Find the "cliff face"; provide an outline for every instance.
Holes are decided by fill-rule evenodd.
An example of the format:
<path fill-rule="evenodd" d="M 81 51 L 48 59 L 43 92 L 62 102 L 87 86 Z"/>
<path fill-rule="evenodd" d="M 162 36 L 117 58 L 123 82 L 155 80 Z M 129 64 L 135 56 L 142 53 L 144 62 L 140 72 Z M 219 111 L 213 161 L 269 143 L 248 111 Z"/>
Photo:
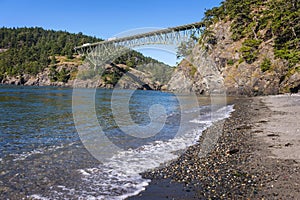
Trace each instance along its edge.
<path fill-rule="evenodd" d="M 121 78 L 113 81 L 114 77 L 112 76 L 108 76 L 92 75 L 89 77 L 84 76 L 79 74 L 87 71 L 86 66 L 78 66 L 75 64 L 68 64 L 58 65 L 54 68 L 56 69 L 50 67 L 46 68 L 41 72 L 36 75 L 30 75 L 26 74 L 21 76 L 13 76 L 15 77 L 5 76 L 0 82 L 0 83 L 5 84 L 14 85 L 37 86 L 56 86 L 69 87 L 92 88 L 108 88 L 108 89 L 116 87 L 122 89 L 132 89 L 155 90 L 160 90 L 163 85 L 159 82 L 152 79 L 153 74 L 149 72 L 143 72 L 139 70 L 129 67 L 123 64 L 112 64 L 104 66 L 106 72 L 110 72 L 112 74 L 117 73 Z"/>
<path fill-rule="evenodd" d="M 168 90 L 172 91 L 181 92 L 194 92 L 198 94 L 223 93 L 225 89 L 223 85 L 224 85 L 224 80 L 218 67 L 218 66 L 209 54 L 198 44 L 193 50 L 191 54 L 182 61 L 178 66 L 171 79 L 168 84 Z"/>
<path fill-rule="evenodd" d="M 36 75 L 31 75 L 27 74 L 20 76 L 22 75 L 14 76 L 9 76 L 7 75 L 3 76 L 1 81 L 0 82 L 2 84 L 13 85 L 17 85 L 36 86 L 47 86 L 64 85 L 64 83 L 62 81 L 61 83 L 57 82 L 51 82 L 49 76 L 48 76 L 50 73 L 48 68 L 47 68 L 42 72 L 41 72 Z"/>
<path fill-rule="evenodd" d="M 210 67 L 214 72 L 215 79 L 219 78 L 228 93 L 233 94 L 261 95 L 282 93 L 285 92 L 297 92 L 300 87 L 300 82 L 299 78 L 300 74 L 300 5 L 298 0 L 287 1 L 283 0 L 226 0 L 221 3 L 219 7 L 215 7 L 206 11 L 202 23 L 204 26 L 201 30 L 201 36 L 199 40 L 199 44 L 187 58 L 197 69 L 197 73 L 190 77 L 192 84 L 200 87 L 192 87 L 192 90 L 201 93 L 210 93 L 217 84 L 212 84 L 206 88 L 202 87 L 203 83 L 214 82 L 206 69 Z M 183 68 L 191 68 L 183 63 L 176 72 L 180 74 Z M 182 51 L 182 47 L 188 46 L 183 44 L 179 50 L 180 55 L 188 51 Z M 172 82 L 170 82 L 170 88 L 172 88 Z M 218 72 L 220 76 L 216 77 Z M 201 61 L 202 60 L 207 60 L 207 62 Z"/>
<path fill-rule="evenodd" d="M 172 78 L 168 85 L 168 90 L 179 91 L 192 91 L 201 94 L 208 94 L 215 90 L 223 90 L 230 94 L 262 95 L 275 94 L 287 92 L 297 92 L 300 87 L 300 67 L 299 63 L 291 69 L 286 61 L 275 57 L 274 52 L 274 37 L 267 40 L 262 40 L 260 44 L 256 47 L 255 52 L 250 52 L 250 55 L 255 54 L 256 58 L 254 62 L 248 63 L 243 59 L 243 53 L 241 50 L 245 44 L 247 37 L 236 41 L 232 40 L 231 25 L 232 21 L 222 21 L 213 24 L 209 28 L 213 34 L 214 44 L 207 43 L 197 44 L 192 53 L 186 59 L 181 62 L 174 73 Z M 264 34 L 269 34 L 263 31 L 260 33 L 264 39 Z"/>
<path fill-rule="evenodd" d="M 75 79 L 68 82 L 69 86 L 73 87 L 92 88 L 106 88 L 110 89 L 112 88 L 127 89 L 158 90 L 162 87 L 161 83 L 152 79 L 153 75 L 151 73 L 143 72 L 139 70 L 129 67 L 123 64 L 111 64 L 107 64 L 103 67 L 104 71 L 101 76 L 97 75 L 85 78 L 80 74 L 90 73 L 86 66 L 80 66 L 79 69 L 78 75 Z M 118 78 L 114 77 L 117 76 Z"/>

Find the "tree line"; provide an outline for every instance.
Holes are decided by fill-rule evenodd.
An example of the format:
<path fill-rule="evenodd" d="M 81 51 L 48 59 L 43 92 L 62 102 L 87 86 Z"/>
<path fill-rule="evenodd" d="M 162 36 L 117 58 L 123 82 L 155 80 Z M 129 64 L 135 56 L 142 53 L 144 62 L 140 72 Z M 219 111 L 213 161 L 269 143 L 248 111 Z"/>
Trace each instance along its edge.
<path fill-rule="evenodd" d="M 228 20 L 232 21 L 231 25 L 232 39 L 235 40 L 246 39 L 241 50 L 244 58 L 246 62 L 251 63 L 255 60 L 255 54 L 258 46 L 262 41 L 266 41 L 270 39 L 274 39 L 274 52 L 276 57 L 284 59 L 288 61 L 290 67 L 295 66 L 300 60 L 300 0 L 226 0 L 221 3 L 221 6 L 210 9 L 205 12 L 205 16 L 203 20 L 207 27 L 219 20 Z M 206 32 L 209 36 L 209 31 Z"/>
<path fill-rule="evenodd" d="M 13 76 L 24 74 L 30 74 L 35 75 L 40 72 L 51 63 L 50 56 L 66 56 L 72 60 L 74 52 L 72 48 L 89 42 L 97 42 L 102 40 L 95 37 L 86 36 L 81 33 L 75 34 L 69 33 L 65 31 L 43 30 L 45 29 L 37 27 L 33 28 L 8 28 L 2 27 L 0 30 L 0 48 L 2 52 L 0 55 L 0 74 L 5 74 Z"/>
<path fill-rule="evenodd" d="M 63 72 L 56 72 L 55 69 L 56 60 L 55 56 L 64 56 L 71 61 L 76 53 L 73 51 L 74 47 L 82 45 L 86 43 L 92 43 L 104 40 L 98 38 L 84 35 L 81 33 L 74 34 L 63 31 L 46 30 L 39 27 L 25 28 L 10 28 L 2 27 L 0 30 L 0 81 L 5 75 L 12 76 L 16 76 L 26 74 L 35 75 L 44 70 L 45 68 L 50 66 L 52 76 Z M 114 60 L 114 64 L 123 64 L 134 68 L 139 65 L 150 63 L 162 64 L 162 63 L 150 57 L 146 57 L 134 50 L 130 50 L 129 52 Z M 64 82 L 68 81 L 69 76 L 68 72 L 64 72 L 62 77 Z M 56 81 L 57 76 L 53 76 L 51 80 Z"/>

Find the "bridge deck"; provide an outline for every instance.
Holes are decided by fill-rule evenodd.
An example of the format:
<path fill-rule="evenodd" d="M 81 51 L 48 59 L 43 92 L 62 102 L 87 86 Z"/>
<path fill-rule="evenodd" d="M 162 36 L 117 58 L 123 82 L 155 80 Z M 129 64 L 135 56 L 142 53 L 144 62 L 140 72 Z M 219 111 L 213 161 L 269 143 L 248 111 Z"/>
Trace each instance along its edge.
<path fill-rule="evenodd" d="M 75 51 L 76 50 L 84 48 L 95 47 L 102 44 L 116 43 L 131 40 L 138 39 L 146 37 L 154 36 L 155 35 L 164 34 L 172 32 L 176 32 L 186 30 L 203 27 L 205 25 L 201 22 L 195 22 L 197 23 L 186 24 L 188 25 L 183 25 L 175 27 L 168 28 L 156 31 L 154 31 L 146 33 L 138 34 L 136 35 L 119 38 L 114 39 L 110 40 L 107 40 L 99 42 L 86 45 L 78 46 L 80 47 L 75 47 Z"/>

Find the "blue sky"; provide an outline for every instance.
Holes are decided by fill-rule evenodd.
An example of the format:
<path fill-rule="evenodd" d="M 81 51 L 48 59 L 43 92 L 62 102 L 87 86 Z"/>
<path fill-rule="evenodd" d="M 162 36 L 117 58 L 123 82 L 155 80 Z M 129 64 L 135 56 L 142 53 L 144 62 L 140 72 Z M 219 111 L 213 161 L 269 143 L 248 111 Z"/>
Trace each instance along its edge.
<path fill-rule="evenodd" d="M 150 27 L 165 28 L 196 22 L 202 19 L 205 9 L 211 8 L 220 4 L 221 0 L 129 0 L 80 0 L 12 0 L 0 0 L 0 26 L 11 27 L 30 27 L 35 26 L 42 27 L 46 29 L 63 30 L 74 33 L 81 32 L 85 34 L 105 39 L 112 37 L 122 32 L 138 28 Z M 173 65 L 176 61 L 175 56 L 169 53 L 148 49 L 142 50 L 143 53 L 155 57 L 161 57 L 159 59 Z"/>

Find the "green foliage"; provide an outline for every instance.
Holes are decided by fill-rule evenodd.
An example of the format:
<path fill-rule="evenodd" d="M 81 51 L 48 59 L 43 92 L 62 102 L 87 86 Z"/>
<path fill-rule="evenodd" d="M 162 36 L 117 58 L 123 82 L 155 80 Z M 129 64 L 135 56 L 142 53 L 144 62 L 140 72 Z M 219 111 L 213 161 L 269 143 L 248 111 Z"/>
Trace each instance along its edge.
<path fill-rule="evenodd" d="M 123 73 L 120 68 L 115 68 L 112 72 L 111 70 L 109 71 L 105 71 L 102 75 L 102 77 L 101 77 L 103 81 L 107 84 L 109 84 L 116 85 L 119 79 L 121 78 Z"/>
<path fill-rule="evenodd" d="M 50 64 L 55 65 L 57 62 L 56 58 L 54 57 L 56 56 L 51 56 L 51 60 Z"/>
<path fill-rule="evenodd" d="M 191 54 L 196 42 L 197 42 L 197 39 L 191 38 L 192 39 L 188 39 L 190 40 L 186 42 L 183 42 L 178 46 L 177 51 L 177 59 L 186 57 L 190 55 Z"/>
<path fill-rule="evenodd" d="M 70 78 L 70 73 L 69 72 L 71 71 L 69 71 L 64 68 L 62 68 L 62 69 L 58 74 L 58 81 L 66 83 Z"/>
<path fill-rule="evenodd" d="M 192 65 L 190 71 L 190 76 L 193 77 L 194 77 L 195 73 L 196 75 L 197 69 L 196 67 Z"/>
<path fill-rule="evenodd" d="M 132 67 L 136 64 L 135 63 L 133 59 L 130 59 L 126 60 L 126 64 L 128 67 Z"/>
<path fill-rule="evenodd" d="M 228 65 L 234 65 L 235 61 L 233 59 L 229 59 L 227 62 Z"/>
<path fill-rule="evenodd" d="M 0 82 L 4 79 L 4 75 L 0 73 Z"/>
<path fill-rule="evenodd" d="M 271 59 L 265 58 L 261 64 L 260 68 L 261 66 L 261 71 L 264 72 L 268 71 L 271 67 L 271 63 L 272 64 L 270 60 Z"/>
<path fill-rule="evenodd" d="M 51 81 L 53 82 L 57 82 L 56 81 L 67 83 L 70 78 L 70 71 L 69 71 L 64 68 L 62 68 L 59 72 L 57 71 L 55 66 L 51 66 L 50 68 L 50 72 L 49 76 Z"/>
<path fill-rule="evenodd" d="M 297 0 L 293 0 L 289 1 L 281 1 L 270 3 L 270 8 L 274 10 L 271 15 L 273 16 L 272 24 L 271 25 L 274 35 L 276 35 L 275 42 L 275 55 L 280 58 L 288 60 L 290 67 L 294 66 L 295 64 L 299 63 L 300 59 L 300 38 L 299 40 L 300 32 L 300 23 L 299 25 L 300 17 L 300 2 Z"/>
<path fill-rule="evenodd" d="M 55 64 L 56 61 L 54 55 L 66 56 L 71 59 L 73 56 L 73 48 L 88 42 L 96 42 L 101 40 L 94 37 L 85 36 L 81 34 L 73 34 L 61 31 L 45 30 L 41 28 L 4 28 L 0 28 L 0 49 L 7 49 L 7 51 L 0 53 L 0 73 L 5 74 L 5 73 L 12 76 L 20 75 L 26 73 L 35 75 L 41 71 L 50 64 Z M 50 56 L 52 56 L 50 60 Z"/>
<path fill-rule="evenodd" d="M 85 36 L 81 33 L 73 34 L 61 31 L 45 30 L 41 28 L 0 28 L 0 49 L 5 49 L 7 50 L 0 53 L 0 78 L 5 75 L 14 76 L 25 74 L 35 75 L 42 71 L 47 67 L 50 67 L 50 72 L 49 77 L 52 82 L 60 81 L 61 82 L 65 82 L 77 76 L 78 78 L 83 80 L 90 79 L 98 75 L 102 74 L 103 70 L 99 68 L 98 71 L 91 69 L 79 72 L 75 71 L 69 71 L 64 68 L 58 70 L 56 66 L 58 56 L 66 56 L 68 61 L 72 61 L 74 57 L 73 47 L 89 43 L 98 42 L 102 40 L 94 37 Z M 139 65 L 144 65 L 150 63 L 158 64 L 159 65 L 163 63 L 149 57 L 145 57 L 141 53 L 131 50 L 127 53 L 114 60 L 114 64 L 126 64 L 127 66 L 126 71 Z M 103 73 L 102 77 L 108 83 L 115 84 L 121 76 L 123 72 L 117 69 L 115 69 Z M 84 56 L 80 59 L 85 60 Z M 161 74 L 163 77 L 165 74 Z"/>
<path fill-rule="evenodd" d="M 142 53 L 132 50 L 128 50 L 130 51 L 126 53 L 117 58 L 113 61 L 113 63 L 118 64 L 123 64 L 128 66 L 129 67 L 135 68 L 136 66 L 151 63 L 162 63 L 150 57 L 147 57 L 142 54 Z"/>
<path fill-rule="evenodd" d="M 54 82 L 58 80 L 57 75 L 58 77 L 58 74 L 56 70 L 56 67 L 55 66 L 51 66 L 50 68 L 50 72 L 49 77 L 51 82 Z"/>
<path fill-rule="evenodd" d="M 231 24 L 232 40 L 239 40 L 244 38 L 249 39 L 261 40 L 266 41 L 272 38 L 275 39 L 274 51 L 276 57 L 288 60 L 290 68 L 294 66 L 300 61 L 300 4 L 300 0 L 241 0 L 226 0 L 221 3 L 221 6 L 207 10 L 203 19 L 204 24 L 207 27 L 218 20 L 231 20 Z M 255 47 L 254 49 L 248 46 L 243 49 L 245 55 L 246 61 L 251 63 L 255 58 Z M 254 55 L 252 52 L 254 50 Z"/>
<path fill-rule="evenodd" d="M 245 59 L 241 58 L 238 60 L 238 64 L 242 64 L 240 63 L 244 62 L 244 60 Z"/>
<path fill-rule="evenodd" d="M 217 44 L 217 37 L 215 36 L 215 32 L 207 29 L 205 29 L 205 31 L 204 29 L 200 38 L 200 41 L 204 41 L 205 43 L 213 45 Z"/>
<path fill-rule="evenodd" d="M 295 50 L 291 50 L 286 48 L 286 49 L 275 50 L 275 56 L 281 58 L 285 59 L 289 61 L 289 67 L 293 67 L 294 66 L 298 63 L 299 63 L 300 59 L 300 51 Z"/>
<path fill-rule="evenodd" d="M 205 14 L 205 18 L 204 16 L 203 21 L 206 27 L 207 27 L 213 23 L 213 22 L 217 22 L 216 21 L 221 19 L 224 18 L 224 14 L 223 9 L 222 7 L 214 7 L 211 9 L 206 10 Z"/>
<path fill-rule="evenodd" d="M 81 80 L 85 80 L 94 78 L 97 74 L 95 70 L 91 69 L 87 70 L 84 70 L 79 72 L 77 76 L 77 78 Z"/>
<path fill-rule="evenodd" d="M 146 73 L 150 73 L 152 75 L 151 77 L 153 81 L 157 81 L 161 83 L 162 84 L 167 84 L 171 78 L 173 71 L 174 73 L 174 68 L 162 63 L 149 63 L 149 64 L 137 66 L 137 69 L 141 71 Z"/>
<path fill-rule="evenodd" d="M 258 48 L 261 42 L 261 40 L 250 39 L 246 39 L 243 43 L 243 45 L 240 50 L 245 61 L 250 64 L 254 62 L 256 60 L 258 53 Z"/>

